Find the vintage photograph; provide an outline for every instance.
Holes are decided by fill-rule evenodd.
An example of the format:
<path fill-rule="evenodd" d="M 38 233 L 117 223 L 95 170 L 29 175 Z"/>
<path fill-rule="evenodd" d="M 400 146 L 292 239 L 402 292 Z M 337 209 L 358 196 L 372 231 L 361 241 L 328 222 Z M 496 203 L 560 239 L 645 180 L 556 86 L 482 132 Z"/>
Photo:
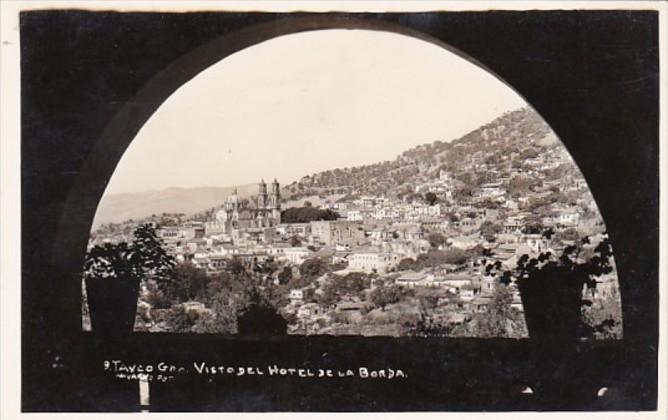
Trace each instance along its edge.
<path fill-rule="evenodd" d="M 622 316 L 614 260 L 605 225 L 586 182 L 565 147 L 543 119 L 509 87 L 469 60 L 435 45 L 402 35 L 360 30 L 324 30 L 279 37 L 244 50 L 206 69 L 168 98 L 142 128 L 119 162 L 96 212 L 83 271 L 83 328 L 127 328 L 134 319 L 133 331 L 164 332 L 314 334 L 379 336 L 528 337 L 525 306 L 549 316 L 544 302 L 523 301 L 520 291 L 572 282 L 572 301 L 551 309 L 566 313 L 568 304 L 579 311 L 577 334 L 581 339 L 622 338 Z M 126 306 L 131 313 L 120 315 L 117 304 L 125 295 L 109 298 L 117 283 L 124 283 L 138 304 Z M 106 313 L 105 299 L 114 303 Z"/>
<path fill-rule="evenodd" d="M 468 4 L 437 1 L 433 4 L 308 2 L 216 3 L 158 2 L 154 5 L 104 2 L 2 4 L 2 206 L 3 392 L 14 392 L 2 414 L 99 413 L 448 413 L 509 416 L 550 412 L 587 415 L 659 415 L 665 411 L 665 332 L 660 265 L 659 190 L 661 126 L 661 22 L 667 10 L 655 4 Z"/>

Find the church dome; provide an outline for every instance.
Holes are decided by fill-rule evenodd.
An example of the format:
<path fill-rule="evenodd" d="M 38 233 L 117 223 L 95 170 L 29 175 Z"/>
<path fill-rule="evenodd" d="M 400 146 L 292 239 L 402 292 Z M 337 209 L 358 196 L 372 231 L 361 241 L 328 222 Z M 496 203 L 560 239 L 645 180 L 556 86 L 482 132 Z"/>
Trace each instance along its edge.
<path fill-rule="evenodd" d="M 222 209 L 219 209 L 215 214 L 215 220 L 218 222 L 223 222 L 227 220 L 227 214 L 226 210 Z"/>

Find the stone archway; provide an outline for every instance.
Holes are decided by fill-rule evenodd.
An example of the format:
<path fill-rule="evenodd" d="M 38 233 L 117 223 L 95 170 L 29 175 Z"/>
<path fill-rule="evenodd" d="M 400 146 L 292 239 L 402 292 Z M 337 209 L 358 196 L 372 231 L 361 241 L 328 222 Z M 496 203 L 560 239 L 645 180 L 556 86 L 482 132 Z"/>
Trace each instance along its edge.
<path fill-rule="evenodd" d="M 58 240 L 53 249 L 52 260 L 54 265 L 62 267 L 59 271 L 70 276 L 79 277 L 85 243 L 97 205 L 103 194 L 106 183 L 112 175 L 124 152 L 144 124 L 171 94 L 202 71 L 232 54 L 261 42 L 284 35 L 326 29 L 359 29 L 390 32 L 405 35 L 434 44 L 460 56 L 491 74 L 496 75 L 472 58 L 437 39 L 418 31 L 393 23 L 338 16 L 310 16 L 281 19 L 275 22 L 256 25 L 231 34 L 222 36 L 193 50 L 162 70 L 148 83 L 116 114 L 97 141 L 65 203 L 64 216 L 61 220 L 58 237 L 62 238 L 65 231 L 70 238 L 82 238 L 65 246 Z"/>

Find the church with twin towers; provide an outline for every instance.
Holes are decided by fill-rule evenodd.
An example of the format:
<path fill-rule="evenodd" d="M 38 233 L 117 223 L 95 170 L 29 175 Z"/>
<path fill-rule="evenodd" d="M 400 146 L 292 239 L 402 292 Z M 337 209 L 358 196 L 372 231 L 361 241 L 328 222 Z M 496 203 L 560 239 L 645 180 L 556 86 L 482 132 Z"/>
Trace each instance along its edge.
<path fill-rule="evenodd" d="M 241 199 L 236 188 L 230 196 L 226 197 L 223 208 L 216 212 L 213 219 L 206 224 L 207 233 L 223 233 L 236 236 L 242 230 L 272 228 L 281 223 L 280 183 L 274 178 L 269 191 L 263 179 L 258 185 L 258 194 L 248 199 Z"/>

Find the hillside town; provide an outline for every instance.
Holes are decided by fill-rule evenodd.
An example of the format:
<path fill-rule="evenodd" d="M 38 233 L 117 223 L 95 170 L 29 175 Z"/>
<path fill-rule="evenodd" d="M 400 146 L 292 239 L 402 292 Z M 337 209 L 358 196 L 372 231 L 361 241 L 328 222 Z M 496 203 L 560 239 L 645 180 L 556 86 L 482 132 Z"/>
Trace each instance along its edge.
<path fill-rule="evenodd" d="M 513 268 L 522 255 L 557 254 L 586 237 L 594 244 L 605 238 L 605 226 L 585 181 L 563 144 L 535 113 L 527 108 L 509 113 L 463 137 L 450 142 L 432 142 L 401 154 L 394 161 L 316 173 L 282 188 L 278 180 L 258 182 L 257 195 L 243 198 L 235 192 L 221 199 L 221 205 L 197 215 L 163 214 L 118 224 L 103 225 L 91 234 L 90 247 L 111 242 L 130 241 L 132 228 L 140 223 L 152 223 L 167 253 L 176 261 L 180 281 L 168 290 L 148 281 L 143 284 L 135 330 L 236 333 L 235 317 L 248 303 L 250 294 L 258 294 L 286 320 L 289 334 L 374 335 L 404 336 L 411 335 L 527 337 L 522 301 L 515 284 L 501 285 L 490 266 Z M 615 270 L 596 279 L 596 287 L 582 290 L 593 303 L 587 312 L 601 311 L 621 325 L 617 279 Z M 489 317 L 504 317 L 501 327 L 489 328 Z M 621 337 L 617 329 L 606 337 Z"/>

